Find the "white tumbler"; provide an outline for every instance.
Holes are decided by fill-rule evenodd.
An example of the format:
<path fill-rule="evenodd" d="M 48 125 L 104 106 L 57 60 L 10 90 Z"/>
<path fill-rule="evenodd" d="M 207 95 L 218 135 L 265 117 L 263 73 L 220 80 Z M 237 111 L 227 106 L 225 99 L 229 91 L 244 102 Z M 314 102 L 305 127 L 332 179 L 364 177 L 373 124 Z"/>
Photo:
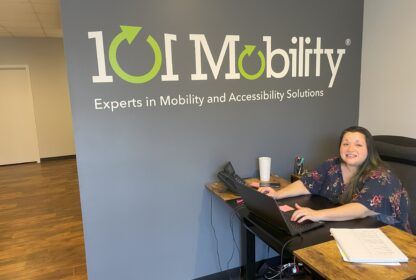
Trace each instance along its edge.
<path fill-rule="evenodd" d="M 271 158 L 269 157 L 259 157 L 259 163 L 260 177 L 260 181 L 265 182 L 271 181 L 270 180 L 271 160 Z"/>

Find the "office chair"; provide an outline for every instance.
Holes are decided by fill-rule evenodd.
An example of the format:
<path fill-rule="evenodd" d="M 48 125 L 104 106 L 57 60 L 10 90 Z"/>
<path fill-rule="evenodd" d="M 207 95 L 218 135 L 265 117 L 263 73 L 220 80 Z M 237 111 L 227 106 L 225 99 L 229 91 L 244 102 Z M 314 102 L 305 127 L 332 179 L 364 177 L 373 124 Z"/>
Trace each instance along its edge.
<path fill-rule="evenodd" d="M 374 136 L 376 147 L 381 158 L 388 164 L 390 168 L 400 179 L 409 196 L 409 216 L 410 224 L 413 234 L 416 234 L 416 139 L 401 136 L 383 135 Z"/>

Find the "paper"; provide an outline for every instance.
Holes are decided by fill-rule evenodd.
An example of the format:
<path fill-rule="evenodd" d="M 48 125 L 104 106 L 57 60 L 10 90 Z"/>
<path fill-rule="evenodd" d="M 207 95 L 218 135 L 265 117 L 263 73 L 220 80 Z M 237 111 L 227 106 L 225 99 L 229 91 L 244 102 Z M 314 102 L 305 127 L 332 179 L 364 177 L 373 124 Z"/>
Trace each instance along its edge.
<path fill-rule="evenodd" d="M 330 231 L 341 250 L 340 250 L 345 256 L 346 260 L 350 262 L 369 263 L 387 263 L 408 262 L 408 259 L 392 241 L 379 229 L 339 229 L 331 228 Z"/>
<path fill-rule="evenodd" d="M 282 212 L 286 212 L 293 211 L 294 209 L 294 208 L 288 205 L 280 205 L 279 208 Z"/>
<path fill-rule="evenodd" d="M 380 265 L 384 265 L 399 266 L 400 264 L 399 262 L 383 263 L 374 262 L 370 263 L 368 262 L 364 264 Z M 351 262 L 346 256 L 344 252 L 342 250 L 338 244 L 337 242 L 336 244 L 344 261 L 347 262 Z"/>

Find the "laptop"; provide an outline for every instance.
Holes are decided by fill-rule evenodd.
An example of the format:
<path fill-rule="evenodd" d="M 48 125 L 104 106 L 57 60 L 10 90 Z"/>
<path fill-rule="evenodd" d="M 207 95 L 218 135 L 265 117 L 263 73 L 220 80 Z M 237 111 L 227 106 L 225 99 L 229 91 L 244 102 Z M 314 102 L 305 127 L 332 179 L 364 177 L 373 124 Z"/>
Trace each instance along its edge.
<path fill-rule="evenodd" d="M 290 220 L 291 217 L 295 209 L 295 205 L 289 205 L 281 201 L 277 201 L 273 198 L 254 189 L 244 184 L 236 184 L 237 189 L 244 201 L 245 206 L 247 207 L 254 216 L 275 227 L 280 229 L 293 236 L 313 229 L 318 227 L 323 226 L 324 222 L 313 222 L 308 220 L 301 223 L 298 223 Z"/>

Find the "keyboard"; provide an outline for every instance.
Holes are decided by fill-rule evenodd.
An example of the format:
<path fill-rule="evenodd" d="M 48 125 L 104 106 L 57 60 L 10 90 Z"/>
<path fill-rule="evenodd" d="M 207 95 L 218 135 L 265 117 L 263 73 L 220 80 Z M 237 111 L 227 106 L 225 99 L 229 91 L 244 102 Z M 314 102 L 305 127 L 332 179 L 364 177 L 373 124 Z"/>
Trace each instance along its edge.
<path fill-rule="evenodd" d="M 305 222 L 300 223 L 293 221 L 291 221 L 291 217 L 293 213 L 293 211 L 285 212 L 281 211 L 282 214 L 287 226 L 289 229 L 291 234 L 294 235 L 308 231 L 321 226 L 324 224 L 321 222 L 314 222 L 309 220 L 303 221 Z"/>

